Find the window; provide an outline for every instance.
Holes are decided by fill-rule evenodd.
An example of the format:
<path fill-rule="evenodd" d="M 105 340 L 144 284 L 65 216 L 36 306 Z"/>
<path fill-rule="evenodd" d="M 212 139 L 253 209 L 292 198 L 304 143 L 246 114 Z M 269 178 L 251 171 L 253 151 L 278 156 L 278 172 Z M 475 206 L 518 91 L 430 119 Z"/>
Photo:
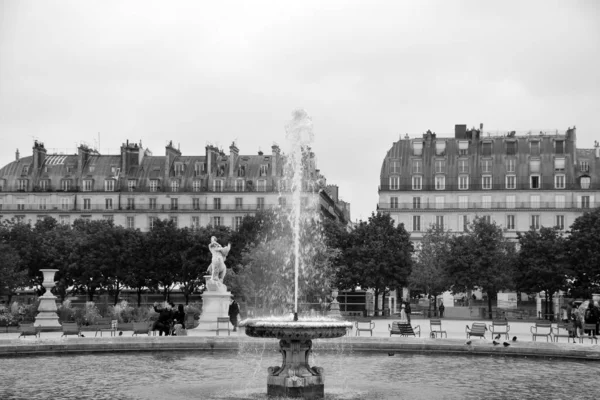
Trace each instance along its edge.
<path fill-rule="evenodd" d="M 435 199 L 435 208 L 438 209 L 444 209 L 445 198 L 442 196 L 436 196 Z"/>
<path fill-rule="evenodd" d="M 565 175 L 555 175 L 555 188 L 558 189 L 564 189 L 565 187 Z"/>
<path fill-rule="evenodd" d="M 71 187 L 71 181 L 69 180 L 65 180 L 61 181 L 61 189 L 64 191 L 69 191 Z"/>
<path fill-rule="evenodd" d="M 422 188 L 422 177 L 420 176 L 413 176 L 412 179 L 412 190 L 421 190 Z"/>
<path fill-rule="evenodd" d="M 216 175 L 219 177 L 224 177 L 225 175 L 226 170 L 226 166 L 222 164 L 217 166 Z"/>
<path fill-rule="evenodd" d="M 490 142 L 483 142 L 482 145 L 482 155 L 485 156 L 491 156 L 492 154 L 492 143 Z"/>
<path fill-rule="evenodd" d="M 435 218 L 435 224 L 437 229 L 444 230 L 444 216 L 438 215 Z"/>
<path fill-rule="evenodd" d="M 70 216 L 68 215 L 60 215 L 59 218 L 59 223 L 63 225 L 69 225 L 70 223 Z"/>
<path fill-rule="evenodd" d="M 481 160 L 481 166 L 482 172 L 488 173 L 491 172 L 492 166 L 492 160 Z"/>
<path fill-rule="evenodd" d="M 240 177 L 245 177 L 246 175 L 246 166 L 244 165 L 239 165 L 237 171 L 237 176 Z"/>
<path fill-rule="evenodd" d="M 423 146 L 423 142 L 421 141 L 416 141 L 414 142 L 413 143 L 413 155 L 416 156 L 421 156 L 422 154 Z"/>
<path fill-rule="evenodd" d="M 91 208 L 91 199 L 87 198 L 83 199 L 83 209 L 86 210 L 90 210 Z"/>
<path fill-rule="evenodd" d="M 184 169 L 184 164 L 182 163 L 175 163 L 174 167 L 175 169 L 175 173 L 178 177 L 179 176 L 183 175 Z"/>
<path fill-rule="evenodd" d="M 565 149 L 563 140 L 559 140 L 555 141 L 555 153 L 558 154 L 564 154 L 564 149 Z"/>
<path fill-rule="evenodd" d="M 482 189 L 491 189 L 492 187 L 492 177 L 488 175 L 486 176 L 482 176 Z"/>
<path fill-rule="evenodd" d="M 585 160 L 581 160 L 580 163 L 580 171 L 583 172 L 589 172 L 589 161 Z"/>
<path fill-rule="evenodd" d="M 459 155 L 468 155 L 468 150 L 469 142 L 467 141 L 459 141 L 458 145 L 459 149 Z"/>
<path fill-rule="evenodd" d="M 491 208 L 492 204 L 491 196 L 482 196 L 482 208 Z"/>
<path fill-rule="evenodd" d="M 514 230 L 515 228 L 515 215 L 514 215 L 511 214 L 506 216 L 506 229 L 509 230 Z"/>
<path fill-rule="evenodd" d="M 68 198 L 61 198 L 61 209 L 64 210 L 69 210 L 70 208 L 70 199 Z"/>
<path fill-rule="evenodd" d="M 202 182 L 198 180 L 194 180 L 192 184 L 192 188 L 193 192 L 200 192 L 202 187 Z"/>
<path fill-rule="evenodd" d="M 213 227 L 214 226 L 220 226 L 221 224 L 221 217 L 219 216 L 214 216 L 212 217 L 211 218 Z"/>
<path fill-rule="evenodd" d="M 117 176 L 118 176 L 120 172 L 120 168 L 113 166 L 112 165 L 111 170 L 112 175 Z"/>
<path fill-rule="evenodd" d="M 265 198 L 263 197 L 258 197 L 257 200 L 257 209 L 261 210 L 265 208 Z"/>
<path fill-rule="evenodd" d="M 242 192 L 244 191 L 244 187 L 245 181 L 241 179 L 239 179 L 235 181 L 235 191 L 238 192 Z"/>
<path fill-rule="evenodd" d="M 241 216 L 237 216 L 235 217 L 234 218 L 234 228 L 235 230 L 239 230 L 242 224 L 242 222 L 243 218 Z"/>
<path fill-rule="evenodd" d="M 148 223 L 150 231 L 151 230 L 153 229 L 156 222 L 157 221 L 157 217 L 150 217 L 148 218 L 149 224 Z"/>
<path fill-rule="evenodd" d="M 177 180 L 172 180 L 171 183 L 171 192 L 178 192 L 179 190 L 179 181 Z"/>
<path fill-rule="evenodd" d="M 135 217 L 132 216 L 128 216 L 126 219 L 127 228 L 131 229 L 135 229 Z"/>
<path fill-rule="evenodd" d="M 103 215 L 103 219 L 108 222 L 113 222 L 114 220 L 114 216 L 112 215 Z"/>
<path fill-rule="evenodd" d="M 419 197 L 413 197 L 413 209 L 420 209 L 421 207 L 421 198 Z"/>
<path fill-rule="evenodd" d="M 580 208 L 582 208 L 586 209 L 590 208 L 590 196 L 581 196 L 581 204 Z"/>
<path fill-rule="evenodd" d="M 128 190 L 129 192 L 133 192 L 135 190 L 136 186 L 136 180 L 134 180 L 130 179 L 129 181 L 128 179 Z"/>
<path fill-rule="evenodd" d="M 530 142 L 530 155 L 533 156 L 539 156 L 540 154 L 540 142 L 538 141 L 534 141 Z"/>
<path fill-rule="evenodd" d="M 467 190 L 469 187 L 469 176 L 467 175 L 462 175 L 458 177 L 458 186 L 459 190 Z"/>
<path fill-rule="evenodd" d="M 490 222 L 491 224 L 491 216 L 489 215 L 484 215 L 483 217 L 482 215 L 482 220 L 489 224 Z"/>
<path fill-rule="evenodd" d="M 400 174 L 400 161 L 398 160 L 390 160 L 389 169 L 389 173 L 392 174 Z"/>
<path fill-rule="evenodd" d="M 105 191 L 114 191 L 115 189 L 115 180 L 110 179 L 104 181 L 104 187 Z"/>
<path fill-rule="evenodd" d="M 45 197 L 40 197 L 38 198 L 39 202 L 39 209 L 42 210 L 46 210 L 47 208 L 47 198 Z"/>
<path fill-rule="evenodd" d="M 177 210 L 178 208 L 178 198 L 171 198 L 170 201 L 170 209 L 173 210 Z"/>
<path fill-rule="evenodd" d="M 19 180 L 18 181 L 18 190 L 21 191 L 26 191 L 27 189 L 27 182 L 29 182 L 25 179 L 21 179 Z"/>
<path fill-rule="evenodd" d="M 279 197 L 278 199 L 278 203 L 280 207 L 286 207 L 287 205 L 287 199 L 284 197 Z"/>
<path fill-rule="evenodd" d="M 564 230 L 565 225 L 564 220 L 564 215 L 556 215 L 556 225 L 555 223 L 556 228 L 560 230 Z"/>
<path fill-rule="evenodd" d="M 49 180 L 45 179 L 39 181 L 39 188 L 44 191 L 48 189 L 49 187 Z M 0 181 L 0 186 L 1 186 L 1 182 Z M 0 188 L 1 191 L 1 187 Z"/>
<path fill-rule="evenodd" d="M 173 224 L 175 228 L 178 228 L 178 217 L 174 216 L 170 216 L 172 217 L 169 217 L 169 219 Z"/>
<path fill-rule="evenodd" d="M 533 189 L 539 189 L 540 187 L 540 176 L 538 175 L 531 175 L 530 178 L 530 188 Z"/>
<path fill-rule="evenodd" d="M 421 217 L 417 215 L 413 216 L 413 225 L 412 230 L 417 232 L 421 230 Z"/>
<path fill-rule="evenodd" d="M 469 171 L 469 169 L 468 160 L 463 159 L 459 159 L 458 162 L 458 172 L 461 173 L 468 173 Z"/>
<path fill-rule="evenodd" d="M 134 210 L 135 208 L 135 198 L 127 198 L 127 210 Z"/>
<path fill-rule="evenodd" d="M 157 199 L 155 198 L 149 198 L 149 209 L 154 210 L 158 209 L 157 208 Z"/>
<path fill-rule="evenodd" d="M 441 175 L 439 175 L 435 177 L 435 189 L 438 190 L 444 190 L 445 188 L 445 176 Z"/>
<path fill-rule="evenodd" d="M 193 210 L 199 210 L 200 208 L 200 199 L 198 198 L 192 198 L 192 206 Z"/>
<path fill-rule="evenodd" d="M 150 192 L 157 192 L 158 188 L 158 182 L 160 182 L 156 179 L 152 179 L 151 181 L 150 179 Z"/>
<path fill-rule="evenodd" d="M 516 159 L 507 159 L 506 162 L 506 171 L 509 172 L 515 172 L 516 168 Z"/>
<path fill-rule="evenodd" d="M 554 165 L 555 171 L 564 171 L 565 169 L 565 159 L 563 158 L 556 158 L 554 161 Z"/>
<path fill-rule="evenodd" d="M 540 196 L 538 195 L 533 195 L 531 196 L 530 197 L 530 207 L 533 208 L 540 208 Z"/>
<path fill-rule="evenodd" d="M 221 208 L 221 198 L 213 198 L 213 209 L 216 210 L 220 210 Z"/>
<path fill-rule="evenodd" d="M 445 154 L 446 146 L 446 142 L 444 141 L 436 141 L 436 155 L 438 156 L 442 156 Z"/>
<path fill-rule="evenodd" d="M 239 197 L 235 198 L 235 208 L 236 210 L 240 210 L 243 209 L 243 198 Z"/>
<path fill-rule="evenodd" d="M 565 208 L 565 196 L 563 195 L 556 195 L 555 198 L 555 208 Z"/>
<path fill-rule="evenodd" d="M 199 176 L 201 173 L 203 169 L 201 164 L 197 163 L 195 164 L 194 165 L 194 176 Z"/>
<path fill-rule="evenodd" d="M 92 191 L 92 185 L 93 181 L 91 180 L 84 180 L 83 183 L 83 191 L 85 192 Z"/>
<path fill-rule="evenodd" d="M 214 180 L 213 183 L 213 190 L 216 192 L 222 192 L 223 190 L 223 181 L 221 180 Z"/>
<path fill-rule="evenodd" d="M 262 179 L 261 179 L 257 181 L 257 191 L 262 192 L 266 192 L 266 180 Z"/>
<path fill-rule="evenodd" d="M 412 163 L 412 169 L 413 173 L 422 173 L 422 160 L 413 160 Z"/>
<path fill-rule="evenodd" d="M 469 220 L 468 215 L 462 215 L 462 219 L 459 215 L 459 223 L 462 222 L 462 228 L 463 232 L 468 232 L 469 222 Z"/>
<path fill-rule="evenodd" d="M 398 197 L 391 197 L 390 200 L 390 208 L 395 209 L 399 208 L 398 207 Z"/>
<path fill-rule="evenodd" d="M 192 229 L 199 229 L 200 227 L 200 220 L 198 216 L 193 216 L 192 219 Z"/>
<path fill-rule="evenodd" d="M 506 208 L 511 209 L 512 209 L 516 208 L 516 196 L 512 195 L 508 196 L 506 196 Z"/>
<path fill-rule="evenodd" d="M 105 209 L 108 210 L 112 210 L 113 208 L 113 199 L 111 198 L 105 198 Z"/>
<path fill-rule="evenodd" d="M 260 168 L 260 176 L 267 176 L 268 172 L 268 165 L 261 165 Z"/>
<path fill-rule="evenodd" d="M 468 196 L 460 196 L 458 197 L 459 203 L 459 208 L 463 209 L 467 209 L 468 207 Z"/>
<path fill-rule="evenodd" d="M 533 229 L 539 229 L 540 227 L 540 215 L 534 214 L 536 215 L 531 215 L 531 223 L 530 228 Z"/>
<path fill-rule="evenodd" d="M 516 153 L 517 143 L 514 141 L 507 141 L 506 144 L 506 155 L 515 155 Z"/>
<path fill-rule="evenodd" d="M 589 177 L 581 177 L 580 179 L 580 183 L 581 189 L 589 189 L 591 184 L 591 178 Z"/>
<path fill-rule="evenodd" d="M 400 177 L 398 176 L 390 176 L 389 179 L 390 190 L 399 190 L 400 188 Z"/>
<path fill-rule="evenodd" d="M 516 176 L 514 175 L 506 175 L 506 179 L 505 177 L 506 183 L 506 189 L 516 189 Z"/>
<path fill-rule="evenodd" d="M 445 160 L 435 160 L 435 173 L 443 173 L 445 172 L 446 162 Z"/>

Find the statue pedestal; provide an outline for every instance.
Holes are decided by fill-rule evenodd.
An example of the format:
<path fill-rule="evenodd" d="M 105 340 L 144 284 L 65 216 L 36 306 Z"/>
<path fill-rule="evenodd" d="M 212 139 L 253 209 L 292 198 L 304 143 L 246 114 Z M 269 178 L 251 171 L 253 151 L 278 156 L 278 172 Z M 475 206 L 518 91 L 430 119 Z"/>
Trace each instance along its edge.
<path fill-rule="evenodd" d="M 231 292 L 227 291 L 227 286 L 218 281 L 211 280 L 209 276 L 205 276 L 207 289 L 202 295 L 203 304 L 198 326 L 195 329 L 215 330 L 217 326 L 217 318 L 222 317 L 228 317 L 229 306 L 231 297 Z"/>
<path fill-rule="evenodd" d="M 57 314 L 56 297 L 51 292 L 51 288 L 55 287 L 54 280 L 54 274 L 59 270 L 55 269 L 42 269 L 41 271 L 44 276 L 44 280 L 42 284 L 46 291 L 42 297 L 41 295 L 38 309 L 38 313 L 35 320 L 34 325 L 44 328 L 60 328 L 59 318 Z"/>

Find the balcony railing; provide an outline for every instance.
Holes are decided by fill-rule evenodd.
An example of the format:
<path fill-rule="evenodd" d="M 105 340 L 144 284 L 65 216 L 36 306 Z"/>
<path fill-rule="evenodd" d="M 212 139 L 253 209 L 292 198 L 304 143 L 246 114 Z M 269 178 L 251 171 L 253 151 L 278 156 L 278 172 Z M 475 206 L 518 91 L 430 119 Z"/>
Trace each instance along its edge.
<path fill-rule="evenodd" d="M 600 206 L 600 202 L 592 202 L 594 203 L 585 202 L 567 201 L 563 203 L 547 202 L 542 201 L 538 202 L 494 202 L 487 203 L 482 202 L 452 203 L 436 204 L 432 202 L 428 203 L 421 203 L 418 207 L 412 203 L 379 203 L 378 210 L 386 211 L 403 210 L 410 210 L 416 212 L 420 210 L 465 210 L 465 212 L 475 209 L 480 210 L 521 210 L 525 209 L 530 210 L 583 210 L 595 208 Z"/>
<path fill-rule="evenodd" d="M 143 204 L 127 205 L 107 207 L 103 204 L 92 204 L 88 206 L 82 205 L 72 206 L 74 205 L 64 206 L 61 204 L 49 204 L 43 206 L 36 204 L 2 204 L 0 207 L 0 212 L 7 211 L 14 211 L 50 213 L 75 212 L 108 212 L 108 213 L 121 211 L 128 212 L 177 212 L 212 211 L 250 212 L 267 209 L 290 209 L 292 205 L 266 204 L 222 204 L 218 207 L 213 204 L 202 204 L 198 205 L 188 204 L 179 204 L 175 207 L 168 204 L 152 206 L 148 204 Z M 316 206 L 305 205 L 305 209 L 313 208 Z"/>
<path fill-rule="evenodd" d="M 519 183 L 507 188 L 506 183 L 496 183 L 485 185 L 478 183 L 471 183 L 466 186 L 460 186 L 457 184 L 445 184 L 442 189 L 434 184 L 415 186 L 411 184 L 389 185 L 382 185 L 377 189 L 381 192 L 387 192 L 408 191 L 412 192 L 427 191 L 439 192 L 450 191 L 477 191 L 504 190 L 508 191 L 513 190 L 600 190 L 600 183 L 592 183 L 584 187 L 577 183 L 566 184 L 562 187 L 556 187 L 554 183 L 541 183 L 535 189 L 528 183 Z"/>

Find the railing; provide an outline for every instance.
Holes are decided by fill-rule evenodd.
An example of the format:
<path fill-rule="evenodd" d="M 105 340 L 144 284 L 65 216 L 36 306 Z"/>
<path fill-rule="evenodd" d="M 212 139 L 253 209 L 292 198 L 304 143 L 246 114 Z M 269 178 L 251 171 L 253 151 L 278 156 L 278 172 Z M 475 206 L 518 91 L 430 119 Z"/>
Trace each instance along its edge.
<path fill-rule="evenodd" d="M 12 204 L 1 204 L 0 211 L 19 211 L 52 212 L 56 213 L 77 211 L 86 212 L 98 211 L 111 213 L 117 211 L 161 212 L 200 211 L 255 211 L 269 209 L 290 209 L 292 205 L 266 204 L 246 204 L 242 205 L 234 204 L 222 204 L 218 206 L 211 204 L 191 205 L 193 204 L 180 204 L 176 206 L 164 205 L 151 206 L 147 204 L 125 205 L 120 207 L 116 206 L 107 208 L 104 204 L 92 204 L 88 206 L 81 205 L 64 207 L 60 204 L 48 204 L 44 207 L 37 204 L 26 204 L 22 205 Z M 309 204 L 303 208 L 308 209 L 316 207 Z"/>
<path fill-rule="evenodd" d="M 502 190 L 504 191 L 519 190 L 600 190 L 600 183 L 592 183 L 583 187 L 579 184 L 575 183 L 566 184 L 562 187 L 556 187 L 554 183 L 541 183 L 533 189 L 529 183 L 517 183 L 509 188 L 503 181 L 502 183 L 493 183 L 486 185 L 479 183 L 470 183 L 464 187 L 457 184 L 446 184 L 440 187 L 433 184 L 424 184 L 417 186 L 413 186 L 412 183 L 393 185 L 380 185 L 378 189 L 380 192 L 385 191 L 397 192 L 398 191 L 408 191 L 412 192 L 427 191 L 439 192 L 448 191 L 479 191 Z"/>
<path fill-rule="evenodd" d="M 411 203 L 379 203 L 378 210 L 414 210 L 416 213 L 419 210 L 458 210 L 462 209 L 467 210 L 477 209 L 486 210 L 501 209 L 505 210 L 534 209 L 551 209 L 555 210 L 568 209 L 570 210 L 575 209 L 582 210 L 595 208 L 600 206 L 600 202 L 585 203 L 573 201 L 568 201 L 558 204 L 554 202 L 532 202 L 528 201 L 522 202 L 498 202 L 494 201 L 489 203 L 475 202 L 469 202 L 468 204 L 460 203 L 446 203 L 442 204 L 428 203 L 422 203 L 418 206 Z"/>

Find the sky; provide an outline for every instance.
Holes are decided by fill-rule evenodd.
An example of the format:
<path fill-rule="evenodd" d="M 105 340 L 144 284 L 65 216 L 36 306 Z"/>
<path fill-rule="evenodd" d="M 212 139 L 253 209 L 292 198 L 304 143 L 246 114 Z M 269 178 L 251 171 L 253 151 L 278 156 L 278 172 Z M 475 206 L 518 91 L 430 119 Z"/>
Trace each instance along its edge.
<path fill-rule="evenodd" d="M 73 153 L 80 143 L 96 147 L 103 154 L 118 154 L 120 145 L 127 140 L 141 143 L 156 155 L 163 155 L 168 140 L 179 146 L 184 155 L 203 155 L 207 144 L 217 145 L 226 151 L 234 140 L 241 154 L 269 153 L 274 142 L 285 148 L 285 127 L 294 109 L 304 108 L 313 119 L 317 166 L 330 184 L 338 185 L 341 199 L 350 203 L 352 220 L 366 220 L 376 209 L 380 171 L 385 154 L 402 135 L 416 137 L 429 130 L 452 138 L 455 123 L 478 127 L 481 122 L 488 132 L 557 130 L 577 126 L 578 148 L 591 148 L 600 134 L 600 1 L 467 1 L 333 0 L 273 1 L 81 0 L 0 0 L 0 166 L 13 161 L 18 148 L 22 157 L 31 155 L 34 140 L 42 141 L 49 151 Z"/>

